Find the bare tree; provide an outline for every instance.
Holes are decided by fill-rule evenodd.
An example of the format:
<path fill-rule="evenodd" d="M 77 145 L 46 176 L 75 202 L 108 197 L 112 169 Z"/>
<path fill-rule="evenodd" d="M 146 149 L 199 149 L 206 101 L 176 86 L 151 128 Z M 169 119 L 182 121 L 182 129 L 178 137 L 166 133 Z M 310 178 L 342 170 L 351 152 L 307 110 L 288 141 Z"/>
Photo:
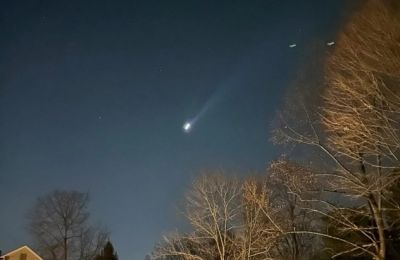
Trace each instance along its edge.
<path fill-rule="evenodd" d="M 296 233 L 293 231 L 302 230 L 319 230 L 321 222 L 318 216 L 309 210 L 310 203 L 300 198 L 299 194 L 304 198 L 311 200 L 320 199 L 321 195 L 320 185 L 315 177 L 317 173 L 314 169 L 299 164 L 282 158 L 282 159 L 272 162 L 269 168 L 269 174 L 268 179 L 274 205 L 279 209 L 278 218 L 280 227 L 284 234 L 277 243 L 276 252 L 282 259 L 291 259 L 295 260 L 304 259 L 313 259 L 315 251 L 318 251 L 319 240 L 313 235 L 302 233 Z"/>
<path fill-rule="evenodd" d="M 245 221 L 245 225 L 250 231 L 246 233 L 252 234 L 245 241 L 251 242 L 248 251 L 253 253 L 249 253 L 245 259 L 311 259 L 314 255 L 313 248 L 317 252 L 318 240 L 310 234 L 296 232 L 299 230 L 317 230 L 318 218 L 308 208 L 308 203 L 300 199 L 299 194 L 304 195 L 308 192 L 312 192 L 314 197 L 319 197 L 319 193 L 316 187 L 315 179 L 311 173 L 310 169 L 294 163 L 290 163 L 284 160 L 279 160 L 272 163 L 269 169 L 269 174 L 262 178 L 246 180 L 244 185 L 245 211 L 247 218 L 251 221 Z"/>
<path fill-rule="evenodd" d="M 168 235 L 163 237 L 163 241 L 156 247 L 150 259 L 159 259 L 170 260 L 174 259 L 193 260 L 198 260 L 215 259 L 215 252 L 210 253 L 212 245 L 211 246 L 210 240 L 204 239 L 200 240 L 192 234 L 186 234 L 172 233 Z"/>
<path fill-rule="evenodd" d="M 211 239 L 216 247 L 219 259 L 225 259 L 232 254 L 232 248 L 235 244 L 234 231 L 240 225 L 241 203 L 241 187 L 239 181 L 232 177 L 230 178 L 225 177 L 220 173 L 210 175 L 203 175 L 195 181 L 192 189 L 187 195 L 187 216 L 196 233 L 197 237 Z"/>
<path fill-rule="evenodd" d="M 327 131 L 329 144 L 339 154 L 358 162 L 362 156 L 364 162 L 372 166 L 382 167 L 391 165 L 390 163 L 398 164 L 397 151 L 400 145 L 398 129 L 399 125 L 400 101 L 398 87 L 400 83 L 400 12 L 389 8 L 388 1 L 370 0 L 351 20 L 339 36 L 336 49 L 327 62 L 326 69 L 327 87 L 324 95 L 323 116 L 323 123 Z M 380 162 L 376 159 L 379 154 Z"/>
<path fill-rule="evenodd" d="M 399 126 L 400 101 L 398 87 L 400 83 L 400 22 L 398 10 L 391 8 L 390 1 L 371 0 L 366 2 L 359 12 L 354 15 L 340 34 L 335 50 L 326 65 L 326 90 L 323 96 L 324 101 L 321 110 L 317 112 L 321 119 L 322 127 L 325 131 L 321 135 L 317 131 L 320 127 L 315 124 L 310 115 L 306 112 L 311 131 L 306 134 L 285 123 L 280 134 L 288 140 L 310 145 L 318 148 L 326 154 L 336 166 L 335 170 L 325 176 L 330 182 L 323 182 L 325 191 L 341 196 L 340 203 L 333 203 L 328 200 L 319 201 L 319 208 L 314 210 L 327 218 L 338 227 L 341 232 L 336 233 L 334 239 L 340 240 L 348 246 L 341 252 L 336 252 L 335 256 L 342 254 L 362 255 L 366 254 L 376 259 L 383 259 L 387 257 L 386 235 L 390 225 L 386 217 L 386 212 L 398 211 L 398 204 L 390 199 L 390 188 L 400 177 L 398 173 L 399 165 L 398 153 L 400 145 Z M 363 239 L 353 241 L 345 234 L 355 234 Z M 361 216 L 369 221 L 363 222 L 353 216 Z M 330 236 L 326 233 L 319 235 Z"/>
<path fill-rule="evenodd" d="M 47 259 L 55 260 L 84 259 L 88 259 L 97 253 L 106 241 L 107 233 L 100 229 L 95 229 L 89 225 L 88 196 L 88 194 L 75 191 L 60 191 L 56 190 L 38 198 L 28 214 L 29 226 L 29 230 L 37 246 L 38 251 Z"/>
<path fill-rule="evenodd" d="M 79 255 L 78 260 L 93 260 L 96 255 L 101 251 L 106 244 L 109 238 L 109 234 L 107 230 L 103 227 L 99 226 L 86 226 L 82 228 L 81 233 L 77 236 L 76 246 L 79 250 Z"/>
<path fill-rule="evenodd" d="M 398 12 L 390 8 L 389 2 L 371 0 L 356 14 L 340 36 L 337 49 L 328 61 L 327 66 L 327 82 L 328 86 L 324 96 L 323 117 L 322 121 L 327 133 L 329 146 L 332 151 L 349 164 L 360 166 L 357 170 L 349 166 L 351 173 L 342 170 L 341 176 L 346 177 L 346 193 L 362 198 L 367 202 L 370 213 L 378 233 L 376 253 L 378 259 L 384 259 L 386 255 L 385 220 L 383 203 L 389 185 L 399 177 L 392 169 L 399 169 L 400 163 L 398 153 L 400 146 L 399 124 L 400 102 L 398 87 L 400 83 L 400 21 Z"/>
<path fill-rule="evenodd" d="M 310 213 L 300 208 L 300 202 L 296 202 L 297 196 L 289 195 L 284 187 L 288 182 L 283 181 L 283 175 L 270 177 L 249 178 L 242 183 L 233 177 L 226 177 L 219 173 L 215 175 L 204 175 L 195 181 L 192 188 L 187 195 L 186 215 L 192 227 L 192 232 L 185 234 L 174 233 L 164 237 L 163 241 L 156 249 L 153 255 L 154 259 L 174 259 L 170 257 L 181 259 L 233 259 L 237 260 L 258 259 L 304 259 L 311 255 L 309 250 L 314 238 L 308 234 L 298 234 L 290 232 L 297 229 L 301 230 L 313 224 Z"/>
<path fill-rule="evenodd" d="M 278 210 L 273 205 L 271 193 L 266 183 L 264 178 L 254 178 L 254 177 L 246 180 L 243 185 L 243 229 L 240 233 L 241 235 L 239 240 L 241 243 L 239 248 L 241 253 L 239 259 L 273 259 L 272 249 L 277 246 L 277 241 L 283 232 L 280 226 L 280 220 L 277 224 Z"/>
<path fill-rule="evenodd" d="M 203 175 L 196 179 L 186 197 L 186 216 L 193 230 L 191 234 L 187 235 L 174 235 L 164 238 L 164 243 L 154 254 L 154 258 L 160 258 L 168 256 L 179 256 L 183 259 L 234 259 L 236 253 L 235 243 L 236 245 L 235 230 L 240 227 L 241 207 L 241 187 L 239 181 L 234 178 L 225 178 L 220 171 L 209 175 Z"/>

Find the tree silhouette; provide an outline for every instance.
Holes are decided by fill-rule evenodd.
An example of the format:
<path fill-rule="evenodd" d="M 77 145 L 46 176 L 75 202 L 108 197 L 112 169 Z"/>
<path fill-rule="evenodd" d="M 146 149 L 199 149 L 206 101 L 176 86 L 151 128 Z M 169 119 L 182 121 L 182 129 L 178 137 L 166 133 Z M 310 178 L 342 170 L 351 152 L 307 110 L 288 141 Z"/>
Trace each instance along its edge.
<path fill-rule="evenodd" d="M 99 253 L 109 235 L 104 229 L 92 225 L 90 221 L 90 213 L 88 209 L 88 205 L 89 201 L 88 194 L 77 191 L 54 190 L 42 196 L 38 197 L 34 204 L 27 214 L 29 231 L 32 236 L 36 248 L 41 255 L 48 260 L 69 260 L 74 259 L 85 260 L 89 260 Z"/>
<path fill-rule="evenodd" d="M 100 255 L 98 255 L 93 259 L 96 260 L 118 260 L 118 258 L 117 253 L 116 253 L 112 244 L 109 240 L 104 247 Z"/>

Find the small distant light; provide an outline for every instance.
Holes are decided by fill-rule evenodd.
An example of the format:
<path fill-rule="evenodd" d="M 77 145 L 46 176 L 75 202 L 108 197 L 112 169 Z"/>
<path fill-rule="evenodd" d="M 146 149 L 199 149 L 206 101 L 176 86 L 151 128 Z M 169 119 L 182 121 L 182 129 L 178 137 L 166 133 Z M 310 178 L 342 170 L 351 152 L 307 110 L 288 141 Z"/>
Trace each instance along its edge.
<path fill-rule="evenodd" d="M 297 44 L 295 43 L 293 43 L 289 45 L 289 48 L 293 48 L 297 46 Z"/>
<path fill-rule="evenodd" d="M 327 46 L 332 46 L 336 43 L 333 41 L 329 42 L 328 41 Z"/>

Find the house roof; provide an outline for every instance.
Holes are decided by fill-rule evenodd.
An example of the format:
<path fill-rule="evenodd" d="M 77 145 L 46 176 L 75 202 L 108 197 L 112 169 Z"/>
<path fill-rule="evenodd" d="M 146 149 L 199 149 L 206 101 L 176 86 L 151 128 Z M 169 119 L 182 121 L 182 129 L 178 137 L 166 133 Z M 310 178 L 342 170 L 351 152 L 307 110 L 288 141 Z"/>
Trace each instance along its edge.
<path fill-rule="evenodd" d="M 19 251 L 20 250 L 25 249 L 32 253 L 35 256 L 40 260 L 43 260 L 43 258 L 41 257 L 30 248 L 27 246 L 25 245 L 12 251 L 6 254 L 1 256 L 2 257 L 9 256 Z"/>

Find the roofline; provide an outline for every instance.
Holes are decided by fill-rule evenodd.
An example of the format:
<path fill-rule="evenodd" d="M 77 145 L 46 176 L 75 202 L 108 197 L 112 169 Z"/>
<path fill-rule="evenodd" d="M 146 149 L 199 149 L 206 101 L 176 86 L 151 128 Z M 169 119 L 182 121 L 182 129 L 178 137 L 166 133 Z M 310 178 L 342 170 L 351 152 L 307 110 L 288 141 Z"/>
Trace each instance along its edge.
<path fill-rule="evenodd" d="M 38 260 L 43 260 L 43 258 L 39 256 L 39 255 L 26 245 L 25 245 L 23 246 L 22 246 L 6 254 L 1 256 L 2 257 L 8 256 L 22 249 L 27 249 L 29 251 L 38 258 L 40 259 Z"/>

